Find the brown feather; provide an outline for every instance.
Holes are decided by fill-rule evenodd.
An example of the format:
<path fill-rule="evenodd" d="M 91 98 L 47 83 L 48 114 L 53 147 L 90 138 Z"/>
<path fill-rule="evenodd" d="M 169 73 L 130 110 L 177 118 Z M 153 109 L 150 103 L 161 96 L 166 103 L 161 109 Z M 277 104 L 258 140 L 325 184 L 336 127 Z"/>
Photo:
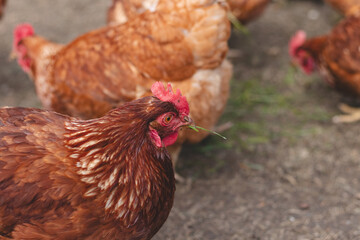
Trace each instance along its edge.
<path fill-rule="evenodd" d="M 317 61 L 321 61 L 319 57 L 323 54 L 324 48 L 327 46 L 328 36 L 326 35 L 323 36 L 315 37 L 308 40 L 298 49 L 303 49 L 310 53 L 313 58 Z"/>
<path fill-rule="evenodd" d="M 4 13 L 5 8 L 7 0 L 0 0 L 0 19 L 1 19 Z"/>

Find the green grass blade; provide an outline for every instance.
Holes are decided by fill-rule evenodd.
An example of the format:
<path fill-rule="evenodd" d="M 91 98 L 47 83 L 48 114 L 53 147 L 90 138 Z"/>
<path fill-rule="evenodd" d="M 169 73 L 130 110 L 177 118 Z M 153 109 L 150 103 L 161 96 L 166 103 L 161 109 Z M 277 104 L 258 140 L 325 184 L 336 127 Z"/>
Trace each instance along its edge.
<path fill-rule="evenodd" d="M 229 11 L 228 11 L 227 15 L 228 19 L 232 24 L 236 30 L 246 35 L 250 34 L 249 33 L 248 29 Z"/>
<path fill-rule="evenodd" d="M 189 128 L 197 132 L 199 132 L 199 130 L 195 127 L 197 126 L 188 126 Z"/>
<path fill-rule="evenodd" d="M 209 132 L 222 138 L 225 140 L 227 140 L 227 138 L 218 133 L 214 131 L 210 130 L 197 126 L 187 126 L 197 132 L 199 132 L 199 131 L 198 129 Z"/>

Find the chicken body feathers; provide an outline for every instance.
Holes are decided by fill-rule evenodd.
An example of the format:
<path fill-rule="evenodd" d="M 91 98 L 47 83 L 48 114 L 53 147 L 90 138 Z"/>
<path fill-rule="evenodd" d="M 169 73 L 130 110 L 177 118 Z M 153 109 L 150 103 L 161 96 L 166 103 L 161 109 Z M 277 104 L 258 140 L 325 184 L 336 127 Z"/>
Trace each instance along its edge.
<path fill-rule="evenodd" d="M 113 110 L 102 118 L 88 121 L 78 120 L 52 112 L 37 109 L 15 108 L 0 108 L 0 235 L 19 239 L 150 239 L 164 223 L 172 206 L 175 188 L 174 175 L 171 161 L 165 148 L 155 148 L 146 132 L 141 130 L 148 128 L 147 123 L 156 116 L 148 118 L 150 113 L 158 114 L 169 109 L 163 105 L 159 105 L 159 101 L 152 97 L 147 97 L 127 104 L 122 108 Z M 140 115 L 147 120 L 138 120 Z M 138 108 L 139 103 L 144 107 Z"/>

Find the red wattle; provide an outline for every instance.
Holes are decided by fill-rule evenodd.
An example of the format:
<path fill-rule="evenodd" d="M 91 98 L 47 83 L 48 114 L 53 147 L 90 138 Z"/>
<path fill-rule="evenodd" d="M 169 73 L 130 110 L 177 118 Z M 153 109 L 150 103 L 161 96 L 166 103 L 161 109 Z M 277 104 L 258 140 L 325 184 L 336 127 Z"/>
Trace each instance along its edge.
<path fill-rule="evenodd" d="M 174 144 L 176 141 L 178 136 L 178 132 L 175 132 L 170 135 L 164 138 L 163 141 L 162 141 L 165 146 L 168 146 Z"/>

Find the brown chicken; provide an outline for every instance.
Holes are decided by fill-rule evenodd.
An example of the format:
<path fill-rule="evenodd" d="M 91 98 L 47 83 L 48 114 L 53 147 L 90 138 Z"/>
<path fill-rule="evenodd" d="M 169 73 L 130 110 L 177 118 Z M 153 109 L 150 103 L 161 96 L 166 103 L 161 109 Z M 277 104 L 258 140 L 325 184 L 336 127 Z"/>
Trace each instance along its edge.
<path fill-rule="evenodd" d="M 174 173 L 171 161 L 165 146 L 174 143 L 180 127 L 193 123 L 189 116 L 189 108 L 186 98 L 178 92 L 173 93 L 170 85 L 166 91 L 162 83 L 155 83 L 152 88 L 154 95 L 126 103 L 120 107 L 112 110 L 100 119 L 80 120 L 49 111 L 30 108 L 0 108 L 0 239 L 113 239 L 132 240 L 150 239 L 159 229 L 167 218 L 173 203 L 175 187 Z"/>
<path fill-rule="evenodd" d="M 325 1 L 342 14 L 346 16 L 354 15 L 358 15 L 360 12 L 360 0 L 325 0 Z"/>
<path fill-rule="evenodd" d="M 241 23 L 245 24 L 252 20 L 253 20 L 261 15 L 270 1 L 271 0 L 226 0 L 229 4 L 232 13 Z"/>
<path fill-rule="evenodd" d="M 232 65 L 224 59 L 228 49 L 227 41 L 230 35 L 230 26 L 227 16 L 227 4 L 212 0 L 177 1 L 159 0 L 157 5 L 164 10 L 153 12 L 148 11 L 121 25 L 109 26 L 88 33 L 79 37 L 69 44 L 65 46 L 52 43 L 34 34 L 33 29 L 28 25 L 19 26 L 14 33 L 14 49 L 18 57 L 19 64 L 34 80 L 37 92 L 45 108 L 86 119 L 101 116 L 111 109 L 121 104 L 150 94 L 149 90 L 154 81 L 171 82 L 174 87 L 183 91 L 193 109 L 192 117 L 196 123 L 205 128 L 212 129 L 221 115 L 229 95 L 229 83 L 232 72 Z M 205 132 L 199 134 L 193 133 L 189 130 L 181 132 L 177 142 L 170 150 L 173 159 L 176 163 L 183 141 L 187 141 L 192 143 L 200 141 L 209 134 Z"/>
<path fill-rule="evenodd" d="M 5 8 L 7 0 L 0 0 L 0 19 L 1 19 L 4 13 Z"/>
<path fill-rule="evenodd" d="M 354 16 L 349 16 L 338 24 L 329 34 L 306 40 L 306 34 L 302 31 L 297 32 L 292 38 L 289 44 L 289 53 L 295 64 L 300 65 L 304 72 L 309 74 L 318 69 L 328 83 L 335 88 L 347 96 L 358 98 L 360 97 L 360 54 L 359 50 L 360 42 L 360 17 Z M 343 104 L 339 107 L 346 115 L 335 116 L 333 119 L 334 122 L 348 122 L 355 121 L 360 119 L 360 111 Z"/>
<path fill-rule="evenodd" d="M 109 25 L 121 24 L 147 11 L 163 11 L 167 7 L 164 3 L 165 1 L 157 0 L 159 1 L 149 0 L 113 0 L 112 6 L 108 9 L 107 21 Z M 240 22 L 244 24 L 258 17 L 264 10 L 270 0 L 225 0 L 229 5 L 230 9 L 232 13 Z"/>

